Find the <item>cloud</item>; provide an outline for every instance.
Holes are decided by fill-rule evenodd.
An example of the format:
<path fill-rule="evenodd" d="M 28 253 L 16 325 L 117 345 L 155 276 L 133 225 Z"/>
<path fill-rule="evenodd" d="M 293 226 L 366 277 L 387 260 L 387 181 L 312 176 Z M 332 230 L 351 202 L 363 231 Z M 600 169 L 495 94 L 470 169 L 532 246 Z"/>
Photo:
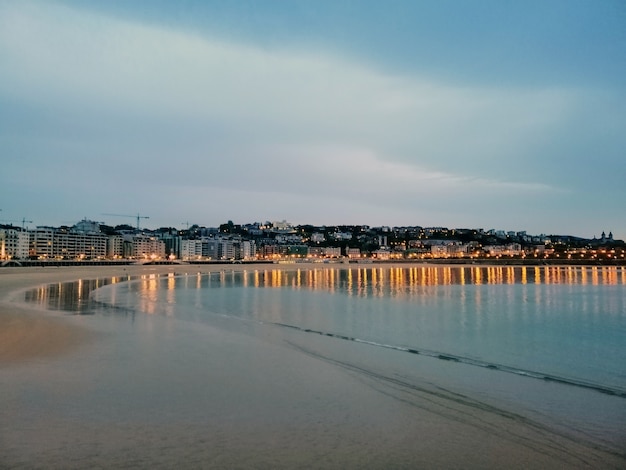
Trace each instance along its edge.
<path fill-rule="evenodd" d="M 96 16 L 52 4 L 28 4 L 29 8 L 14 4 L 4 6 L 0 36 L 2 59 L 7 71 L 5 85 L 26 100 L 53 103 L 68 110 L 89 110 L 101 114 L 110 111 L 148 121 L 161 117 L 210 122 L 219 120 L 234 140 L 249 139 L 254 142 L 307 141 L 367 145 L 376 150 L 396 149 L 406 161 L 423 161 L 429 164 L 464 160 L 463 152 L 476 161 L 504 154 L 511 144 L 522 140 L 535 130 L 557 122 L 567 109 L 571 96 L 560 90 L 507 90 L 452 87 L 419 77 L 390 75 L 331 54 L 309 51 L 299 54 L 207 39 L 199 36 Z M 386 151 L 389 158 L 398 158 Z"/>
<path fill-rule="evenodd" d="M 571 134 L 572 115 L 583 116 L 587 98 L 577 89 L 467 86 L 436 81 L 427 76 L 395 74 L 326 50 L 302 50 L 229 42 L 222 39 L 102 16 L 51 3 L 6 3 L 0 4 L 0 99 L 7 103 L 0 115 L 2 122 L 12 122 L 10 130 L 0 131 L 0 145 L 15 150 L 4 164 L 20 181 L 38 185 L 28 166 L 48 175 L 60 164 L 73 170 L 57 174 L 59 186 L 72 184 L 70 178 L 85 178 L 104 188 L 113 177 L 121 185 L 149 184 L 167 189 L 169 197 L 185 193 L 185 186 L 198 195 L 228 190 L 230 205 L 244 207 L 251 195 L 266 194 L 271 201 L 288 209 L 286 199 L 302 201 L 337 200 L 359 212 L 375 207 L 404 214 L 418 201 L 429 200 L 430 211 L 468 210 L 471 206 L 497 210 L 522 200 L 537 201 L 544 197 L 565 198 L 572 190 L 563 179 L 553 179 L 551 161 L 567 162 L 567 156 L 558 154 L 566 138 L 570 149 L 576 146 L 579 136 Z M 606 114 L 596 126 L 617 116 Z M 576 125 L 584 126 L 586 115 Z"/>

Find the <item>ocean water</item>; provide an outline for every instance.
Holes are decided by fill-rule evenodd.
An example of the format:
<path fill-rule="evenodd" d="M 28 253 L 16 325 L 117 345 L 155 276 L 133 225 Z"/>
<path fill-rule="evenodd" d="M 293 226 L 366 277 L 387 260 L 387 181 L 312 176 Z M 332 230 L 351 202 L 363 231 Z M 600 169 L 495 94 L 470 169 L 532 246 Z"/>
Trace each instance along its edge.
<path fill-rule="evenodd" d="M 0 416 L 12 426 L 0 430 L 9 447 L 10 463 L 65 468 L 133 461 L 137 466 L 166 467 L 179 463 L 222 468 L 347 468 L 411 468 L 560 467 L 621 468 L 626 460 L 626 269 L 619 267 L 508 267 L 405 265 L 331 265 L 302 270 L 296 265 L 287 269 L 254 266 L 211 273 L 149 274 L 53 285 L 26 293 L 25 299 L 74 314 L 73 319 L 99 332 L 105 339 L 77 355 L 11 375 L 4 384 L 15 412 Z M 42 392 L 42 377 L 48 390 Z M 75 465 L 67 465 L 70 454 Z"/>
<path fill-rule="evenodd" d="M 198 322 L 209 321 L 216 315 L 255 323 L 296 329 L 304 333 L 329 335 L 338 339 L 365 342 L 375 347 L 384 347 L 546 380 L 560 381 L 571 386 L 587 387 L 626 398 L 626 271 L 614 268 L 546 267 L 431 267 L 387 268 L 364 267 L 283 271 L 269 269 L 180 276 L 173 274 L 161 279 L 155 277 L 105 287 L 94 292 L 92 299 L 106 306 L 168 316 Z"/>

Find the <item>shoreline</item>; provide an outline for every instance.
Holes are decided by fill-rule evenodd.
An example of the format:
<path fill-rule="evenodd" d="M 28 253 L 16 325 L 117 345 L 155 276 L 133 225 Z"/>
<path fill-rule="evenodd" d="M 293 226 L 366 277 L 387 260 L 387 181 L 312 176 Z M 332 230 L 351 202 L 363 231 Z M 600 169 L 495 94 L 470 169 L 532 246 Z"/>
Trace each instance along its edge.
<path fill-rule="evenodd" d="M 64 313 L 41 307 L 37 304 L 17 299 L 27 291 L 43 285 L 71 282 L 81 279 L 108 279 L 112 277 L 128 275 L 161 274 L 180 270 L 178 266 L 93 266 L 51 267 L 14 267 L 0 268 L 0 367 L 67 354 L 95 339 L 95 334 L 87 328 L 64 317 Z M 188 270 L 197 271 L 197 267 L 189 266 Z"/>
<path fill-rule="evenodd" d="M 74 323 L 63 317 L 64 312 L 57 311 L 18 299 L 27 291 L 45 285 L 83 280 L 109 279 L 115 277 L 134 277 L 149 274 L 165 275 L 170 273 L 181 274 L 197 274 L 200 270 L 206 274 L 222 271 L 226 267 L 230 271 L 242 271 L 255 267 L 265 267 L 273 269 L 298 269 L 325 268 L 329 266 L 311 263 L 306 265 L 280 264 L 222 264 L 200 265 L 191 264 L 143 265 L 97 265 L 30 267 L 0 267 L 0 367 L 17 364 L 27 361 L 66 354 L 94 339 L 94 334 L 86 327 Z"/>

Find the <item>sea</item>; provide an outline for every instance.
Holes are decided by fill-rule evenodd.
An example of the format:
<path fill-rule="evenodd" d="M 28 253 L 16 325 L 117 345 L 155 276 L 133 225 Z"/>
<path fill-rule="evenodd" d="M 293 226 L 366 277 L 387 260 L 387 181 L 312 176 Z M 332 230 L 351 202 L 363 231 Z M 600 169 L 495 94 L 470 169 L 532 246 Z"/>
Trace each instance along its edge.
<path fill-rule="evenodd" d="M 174 272 L 161 279 L 155 277 L 103 287 L 92 294 L 92 301 L 118 309 L 167 316 L 198 322 L 209 321 L 216 315 L 278 328 L 292 328 L 304 333 L 326 335 L 337 339 L 365 343 L 375 347 L 386 348 L 544 380 L 551 380 L 578 387 L 584 387 L 626 398 L 626 271 L 614 268 L 544 267 L 422 267 L 405 268 L 368 267 L 300 270 L 257 269 L 178 277 Z"/>
<path fill-rule="evenodd" d="M 202 407 L 207 397 L 190 392 L 180 397 L 184 379 L 155 381 L 160 366 L 164 377 L 183 369 L 203 374 L 210 356 L 229 335 L 243 334 L 248 341 L 280 347 L 282 352 L 324 362 L 364 381 L 373 381 L 371 387 L 400 399 L 418 402 L 418 398 L 401 398 L 411 389 L 427 399 L 444 400 L 462 416 L 465 407 L 513 419 L 551 437 L 604 452 L 626 463 L 626 268 L 615 266 L 536 266 L 321 264 L 301 268 L 296 264 L 278 269 L 270 265 L 226 266 L 210 272 L 151 274 L 52 285 L 27 292 L 25 301 L 42 303 L 80 317 L 113 340 L 91 365 L 102 374 L 92 371 L 90 376 L 102 385 L 95 394 L 104 394 L 115 403 L 127 399 L 128 391 L 120 393 L 120 370 L 101 358 L 108 355 L 120 361 L 141 361 L 127 371 L 140 400 L 134 396 L 131 414 L 161 407 L 180 419 Z M 246 357 L 257 374 L 270 363 L 268 358 Z M 281 389 L 280 382 L 262 391 Z M 237 395 L 237 388 L 222 393 Z M 332 380 L 321 375 L 320 382 Z"/>

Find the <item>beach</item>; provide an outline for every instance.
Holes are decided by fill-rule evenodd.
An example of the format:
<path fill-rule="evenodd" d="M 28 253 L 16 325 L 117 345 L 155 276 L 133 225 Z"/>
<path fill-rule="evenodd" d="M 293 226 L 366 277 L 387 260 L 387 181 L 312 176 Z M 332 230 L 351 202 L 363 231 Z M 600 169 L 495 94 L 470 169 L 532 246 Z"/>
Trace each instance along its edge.
<path fill-rule="evenodd" d="M 443 368 L 448 375 L 460 374 L 463 365 L 401 355 L 391 350 L 373 351 L 369 346 L 288 330 L 279 330 L 218 319 L 208 326 L 147 315 L 73 315 L 23 302 L 24 291 L 43 285 L 73 281 L 144 276 L 193 275 L 215 271 L 323 268 L 303 265 L 200 265 L 15 268 L 0 268 L 0 428 L 0 468 L 170 468 L 174 466 L 207 468 L 624 468 L 624 455 L 522 415 L 517 410 L 430 381 L 431 371 Z"/>

